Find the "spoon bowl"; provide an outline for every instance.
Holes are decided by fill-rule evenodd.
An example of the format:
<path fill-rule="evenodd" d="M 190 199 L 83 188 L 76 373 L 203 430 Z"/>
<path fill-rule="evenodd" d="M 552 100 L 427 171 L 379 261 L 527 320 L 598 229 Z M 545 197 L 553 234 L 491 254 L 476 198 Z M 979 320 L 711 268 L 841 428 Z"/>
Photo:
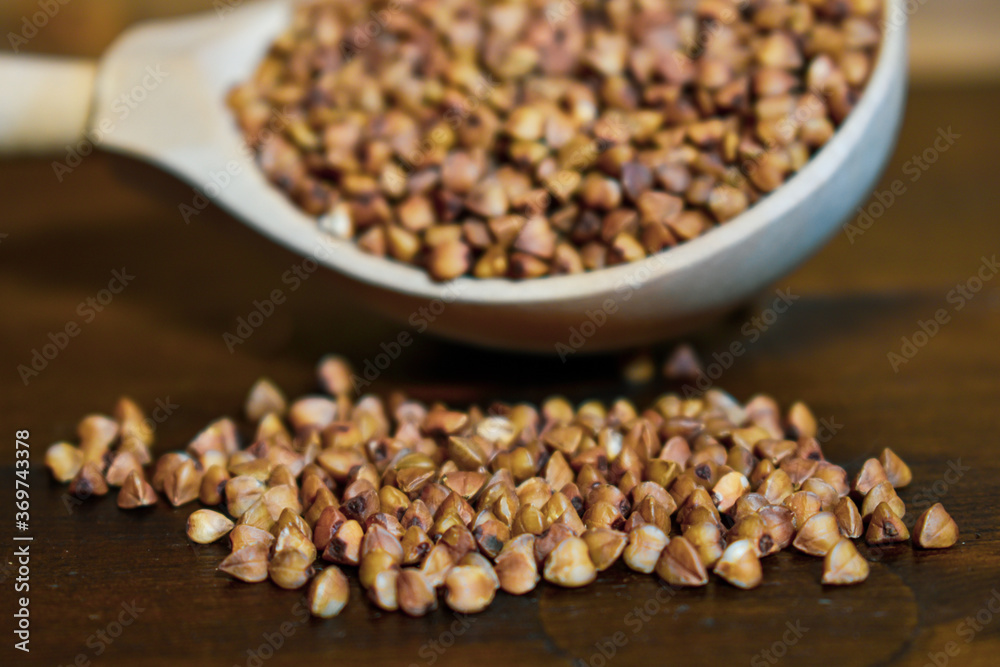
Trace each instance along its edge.
<path fill-rule="evenodd" d="M 352 242 L 330 237 L 265 179 L 240 134 L 224 98 L 232 86 L 250 76 L 270 44 L 291 20 L 291 1 L 271 0 L 241 4 L 228 11 L 138 25 L 123 33 L 96 65 L 25 61 L 23 55 L 0 60 L 0 88 L 18 84 L 24 94 L 0 107 L 0 150 L 57 149 L 67 151 L 86 142 L 155 163 L 193 185 L 192 201 L 179 203 L 180 215 L 191 217 L 211 201 L 279 243 L 340 274 L 339 288 L 351 292 L 360 302 L 411 328 L 487 347 L 565 355 L 627 347 L 682 335 L 705 325 L 784 276 L 818 250 L 869 195 L 892 152 L 903 111 L 906 88 L 907 40 L 903 0 L 886 0 L 887 16 L 903 18 L 885 27 L 882 46 L 864 94 L 845 122 L 807 165 L 776 190 L 736 218 L 692 240 L 641 261 L 580 274 L 524 280 L 460 278 L 447 283 L 434 282 L 419 268 L 366 254 Z M 272 121 L 280 132 L 280 113 Z"/>

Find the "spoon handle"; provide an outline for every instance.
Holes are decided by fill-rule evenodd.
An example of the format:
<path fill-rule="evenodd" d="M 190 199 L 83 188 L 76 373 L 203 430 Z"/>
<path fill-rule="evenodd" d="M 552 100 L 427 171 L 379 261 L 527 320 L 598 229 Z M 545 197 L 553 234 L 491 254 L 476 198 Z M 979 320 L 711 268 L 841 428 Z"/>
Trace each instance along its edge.
<path fill-rule="evenodd" d="M 23 54 L 13 55 L 0 55 L 0 155 L 59 152 L 83 138 L 92 99 L 97 62 L 91 60 Z"/>

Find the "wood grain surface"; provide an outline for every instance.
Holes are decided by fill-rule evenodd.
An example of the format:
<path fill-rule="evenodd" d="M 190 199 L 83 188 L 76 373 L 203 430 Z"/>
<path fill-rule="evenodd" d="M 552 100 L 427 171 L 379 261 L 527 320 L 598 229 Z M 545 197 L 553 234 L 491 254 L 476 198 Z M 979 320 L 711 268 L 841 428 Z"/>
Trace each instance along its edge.
<path fill-rule="evenodd" d="M 40 465 L 47 445 L 73 435 L 77 419 L 89 412 L 110 410 L 119 394 L 130 394 L 147 407 L 171 405 L 157 431 L 157 452 L 180 448 L 211 418 L 238 414 L 250 383 L 262 374 L 274 378 L 291 396 L 314 388 L 313 364 L 324 352 L 339 351 L 362 365 L 407 327 L 377 319 L 317 271 L 293 291 L 281 276 L 301 260 L 211 207 L 186 224 L 177 209 L 195 195 L 189 187 L 147 165 L 97 152 L 57 182 L 49 158 L 0 162 L 0 302 L 4 303 L 0 342 L 5 361 L 0 378 L 0 547 L 4 627 L 0 664 L 61 665 L 591 665 L 995 665 L 1000 648 L 1000 464 L 996 453 L 1000 414 L 1000 278 L 992 277 L 970 298 L 954 296 L 999 253 L 996 113 L 1000 89 L 951 89 L 914 91 L 897 154 L 879 187 L 885 203 L 894 181 L 901 180 L 893 204 L 867 208 L 874 221 L 859 235 L 840 234 L 815 258 L 778 285 L 796 298 L 785 314 L 768 317 L 773 290 L 693 340 L 706 362 L 720 364 L 718 384 L 742 399 L 767 391 L 785 405 L 800 397 L 833 426 L 826 455 L 853 471 L 888 445 L 913 465 L 914 483 L 900 494 L 912 509 L 940 499 L 962 528 L 960 543 L 946 552 L 917 552 L 905 546 L 867 553 L 873 570 L 866 584 L 839 590 L 820 586 L 821 560 L 787 552 L 765 560 L 763 586 L 744 593 L 715 580 L 703 589 L 675 592 L 617 565 L 586 590 L 568 591 L 545 585 L 521 599 L 501 594 L 488 612 L 464 619 L 441 609 L 420 620 L 379 612 L 353 587 L 351 605 L 335 620 L 308 620 L 300 609 L 301 593 L 235 582 L 214 571 L 226 548 L 190 545 L 183 532 L 189 508 L 121 512 L 110 497 L 73 506 Z M 372 390 L 404 389 L 419 397 L 465 403 L 539 398 L 560 391 L 574 400 L 625 395 L 640 403 L 671 387 L 660 380 L 638 389 L 619 381 L 622 356 L 556 358 L 524 357 L 472 349 L 414 333 L 415 341 L 373 384 Z M 13 460 L 15 430 L 31 432 L 31 654 L 14 652 Z M 231 354 L 222 337 L 275 287 L 289 298 Z M 36 377 L 24 382 L 16 369 L 72 321 L 81 329 Z M 99 297 L 117 269 L 135 277 L 98 312 L 86 300 Z M 895 371 L 887 355 L 905 351 L 902 336 L 924 345 Z M 942 308 L 948 319 L 931 338 L 913 335 Z M 723 354 L 737 341 L 746 352 L 727 364 Z M 944 152 L 933 143 L 950 128 L 954 140 Z M 926 152 L 927 167 L 924 171 L 911 159 Z"/>

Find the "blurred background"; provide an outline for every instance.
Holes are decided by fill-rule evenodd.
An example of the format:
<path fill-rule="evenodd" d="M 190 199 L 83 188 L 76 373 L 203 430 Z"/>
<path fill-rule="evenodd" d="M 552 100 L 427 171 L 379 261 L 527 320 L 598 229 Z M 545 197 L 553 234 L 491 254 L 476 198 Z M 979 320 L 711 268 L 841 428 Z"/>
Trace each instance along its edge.
<path fill-rule="evenodd" d="M 178 202 L 191 202 L 191 187 L 151 165 L 98 150 L 59 183 L 53 176 L 51 155 L 0 160 L 0 234 L 0 283 L 0 300 L 19 316 L 0 331 L 12 358 L 0 382 L 0 394 L 13 414 L 70 420 L 129 391 L 153 400 L 165 391 L 182 392 L 186 409 L 162 427 L 183 442 L 197 426 L 239 404 L 240 394 L 259 375 L 267 372 L 293 392 L 312 388 L 311 365 L 324 353 L 338 350 L 362 364 L 407 327 L 370 315 L 335 288 L 329 272 L 316 272 L 284 307 L 232 354 L 221 338 L 301 258 L 266 239 L 212 205 L 186 225 L 178 213 Z M 766 389 L 785 401 L 802 397 L 801 386 L 786 385 L 789 372 L 814 393 L 813 401 L 847 402 L 844 388 L 870 382 L 873 365 L 881 382 L 903 390 L 916 373 L 929 384 L 937 383 L 936 366 L 958 369 L 944 342 L 912 362 L 908 379 L 894 375 L 885 358 L 919 318 L 933 312 L 953 284 L 971 275 L 981 253 L 996 250 L 996 157 L 1000 152 L 995 111 L 1000 105 L 1000 3 L 996 0 L 911 0 L 911 92 L 898 148 L 877 189 L 884 190 L 901 177 L 908 159 L 923 152 L 946 127 L 962 137 L 861 239 L 841 234 L 784 283 L 804 298 L 759 340 L 722 383 L 739 396 Z M 581 381 L 616 378 L 621 358 L 577 356 L 565 365 L 553 357 L 530 360 L 418 336 L 415 345 L 379 379 L 392 387 L 417 382 L 453 383 L 451 401 L 463 397 L 459 384 L 485 377 L 500 386 L 505 399 L 548 390 L 537 378 L 572 386 L 582 397 L 590 389 Z M 19 51 L 96 58 L 129 26 L 139 21 L 214 10 L 215 0 L 51 0 L 60 9 Z M 110 266 L 137 270 L 136 281 L 27 386 L 14 370 L 76 315 L 75 306 L 108 282 Z M 741 327 L 767 297 L 692 339 L 707 359 L 743 337 Z M 0 49 L 10 50 L 10 40 L 40 8 L 39 0 L 0 1 Z M 817 354 L 829 359 L 830 384 L 813 388 L 803 357 L 819 364 Z M 963 323 L 940 334 L 943 339 L 969 333 L 986 344 L 990 336 L 966 315 Z M 991 284 L 990 297 L 977 300 L 976 309 L 990 322 L 997 293 Z M 61 437 L 68 424 L 39 422 L 47 436 Z M 89 378 L 90 393 L 71 390 L 81 378 Z"/>
<path fill-rule="evenodd" d="M 727 365 L 717 384 L 741 400 L 766 391 L 784 406 L 802 399 L 835 431 L 830 457 L 852 470 L 889 445 L 914 466 L 915 483 L 903 497 L 907 504 L 943 479 L 952 458 L 970 471 L 944 500 L 967 541 L 952 553 L 901 556 L 880 565 L 880 582 L 842 593 L 835 607 L 819 589 L 818 562 L 799 561 L 791 586 L 762 586 L 763 607 L 714 588 L 703 605 L 634 641 L 619 664 L 646 664 L 682 643 L 749 657 L 781 633 L 792 609 L 818 628 L 785 663 L 826 664 L 924 665 L 940 655 L 950 665 L 995 665 L 1000 648 L 1000 622 L 990 624 L 954 662 L 941 651 L 956 640 L 955 626 L 979 611 L 997 580 L 998 512 L 985 511 L 1000 493 L 996 438 L 1000 428 L 1000 278 L 982 282 L 985 258 L 1000 257 L 997 112 L 1000 101 L 1000 0 L 911 0 L 911 89 L 898 146 L 876 190 L 884 195 L 898 182 L 905 189 L 859 237 L 838 232 L 821 252 L 742 309 L 690 339 L 706 364 L 720 363 L 734 343 L 744 343 L 747 352 Z M 257 377 L 268 375 L 292 397 L 315 389 L 314 364 L 323 353 L 340 352 L 361 368 L 408 327 L 369 314 L 337 287 L 332 272 L 316 271 L 250 338 L 230 352 L 223 337 L 302 260 L 211 205 L 186 225 L 177 207 L 194 196 L 193 188 L 150 164 L 97 150 L 59 182 L 52 172 L 53 155 L 0 160 L 0 355 L 0 434 L 0 497 L 13 496 L 14 431 L 30 428 L 36 466 L 47 444 L 70 437 L 84 414 L 109 411 L 123 393 L 163 417 L 156 422 L 156 453 L 181 448 L 213 418 L 239 415 L 245 393 Z M 280 624 L 291 600 L 274 586 L 239 589 L 206 574 L 198 586 L 163 586 L 215 568 L 213 551 L 188 553 L 181 541 L 183 513 L 165 508 L 126 523 L 108 497 L 71 516 L 40 469 L 32 482 L 32 507 L 49 542 L 32 565 L 41 574 L 31 617 L 48 620 L 31 657 L 39 664 L 68 664 L 89 634 L 118 613 L 117 602 L 147 590 L 151 608 L 142 630 L 126 632 L 99 664 L 244 664 L 246 647 Z M 667 387 L 660 376 L 640 387 L 622 381 L 622 366 L 633 354 L 531 357 L 481 350 L 415 334 L 415 341 L 366 391 L 401 389 L 419 398 L 462 404 L 539 399 L 557 391 L 574 401 L 627 395 L 642 407 Z M 208 10 L 222 0 L 0 0 L 0 51 L 42 4 L 60 11 L 20 49 L 25 52 L 97 58 L 122 31 L 138 21 Z M 498 615 L 485 615 L 466 640 L 483 641 L 480 655 L 454 651 L 443 664 L 489 664 L 501 650 L 511 663 L 530 664 L 561 651 L 562 658 L 592 654 L 595 630 L 563 597 L 551 596 L 536 604 L 505 600 Z M 300 633 L 286 655 L 267 665 L 314 663 L 345 637 L 384 656 L 399 642 L 415 648 L 435 630 L 396 615 L 380 624 L 354 621 L 356 633 L 333 625 Z M 635 580 L 595 598 L 603 622 L 625 614 L 652 590 Z M 24 381 L 16 369 L 72 322 L 83 330 L 36 376 Z M 898 367 L 887 360 L 945 307 L 950 320 Z M 93 317 L 85 306 L 122 269 L 136 278 Z M 754 325 L 780 288 L 800 298 L 772 324 Z M 977 295 L 953 309 L 949 294 L 972 279 L 980 282 Z M 935 162 L 913 178 L 906 165 L 930 150 Z M 658 366 L 675 342 L 667 341 L 650 352 Z M 941 133 L 958 138 L 939 154 L 932 149 Z M 252 609 L 253 615 L 231 616 L 233 609 Z M 94 547 L 103 534 L 113 546 Z"/>
<path fill-rule="evenodd" d="M 1000 41 L 997 36 L 1000 25 L 1000 3 L 995 0 L 911 0 L 908 4 L 915 8 L 911 15 L 912 71 L 914 84 L 966 83 L 972 80 L 1000 80 Z M 213 9 L 213 0 L 54 0 L 62 4 L 59 21 L 53 21 L 24 47 L 25 51 L 96 57 L 100 55 L 116 36 L 131 24 L 144 19 L 170 16 Z M 4 0 L 0 5 L 0 34 L 19 33 L 24 18 L 39 10 L 38 0 Z M 3 39 L 1 48 L 10 49 L 8 39 Z"/>

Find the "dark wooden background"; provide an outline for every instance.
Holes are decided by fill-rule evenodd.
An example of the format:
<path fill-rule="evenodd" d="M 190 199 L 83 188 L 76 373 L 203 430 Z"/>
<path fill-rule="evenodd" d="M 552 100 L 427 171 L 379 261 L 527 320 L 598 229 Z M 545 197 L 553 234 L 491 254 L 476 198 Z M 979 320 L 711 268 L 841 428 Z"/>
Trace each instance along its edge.
<path fill-rule="evenodd" d="M 177 405 L 157 429 L 158 451 L 181 448 L 199 428 L 218 415 L 238 415 L 246 389 L 260 375 L 269 375 L 293 395 L 313 388 L 312 364 L 324 352 L 339 351 L 361 364 L 401 330 L 339 292 L 331 275 L 318 271 L 232 355 L 221 339 L 298 259 L 212 207 L 185 225 L 177 209 L 194 195 L 189 187 L 149 166 L 109 154 L 92 154 L 59 184 L 47 158 L 0 161 L 0 346 L 5 361 L 0 377 L 0 533 L 3 664 L 79 665 L 297 665 L 332 660 L 348 665 L 605 664 L 993 665 L 1000 650 L 1000 607 L 1000 524 L 997 443 L 1000 419 L 1000 279 L 993 279 L 958 312 L 947 295 L 1000 251 L 996 116 L 1000 89 L 980 86 L 914 89 L 900 144 L 878 190 L 901 178 L 907 190 L 862 236 L 838 235 L 819 255 L 778 285 L 802 297 L 754 343 L 740 329 L 774 299 L 771 292 L 692 340 L 707 362 L 738 340 L 748 347 L 718 381 L 742 400 L 764 390 L 786 405 L 799 397 L 839 428 L 826 447 L 828 456 L 853 470 L 888 445 L 913 464 L 916 479 L 901 495 L 912 506 L 939 498 L 961 525 L 961 542 L 948 552 L 916 552 L 905 546 L 869 554 L 873 571 L 866 585 L 840 590 L 820 587 L 821 561 L 789 552 L 764 560 L 765 584 L 749 593 L 714 582 L 704 589 L 666 594 L 653 578 L 615 567 L 586 590 L 565 592 L 545 585 L 523 599 L 502 595 L 486 613 L 463 620 L 442 609 L 420 620 L 376 611 L 355 587 L 351 605 L 336 620 L 302 620 L 298 593 L 232 581 L 214 571 L 225 547 L 190 545 L 183 533 L 188 508 L 120 513 L 111 497 L 67 508 L 62 487 L 51 483 L 40 462 L 49 443 L 72 436 L 77 419 L 91 411 L 109 411 L 118 395 L 130 394 L 151 410 L 158 400 Z M 376 381 L 376 390 L 404 388 L 423 398 L 444 397 L 454 402 L 535 399 L 558 390 L 573 398 L 629 396 L 641 403 L 669 387 L 661 381 L 635 389 L 618 380 L 623 355 L 570 359 L 570 363 L 477 350 L 422 336 Z M 29 428 L 32 456 L 31 656 L 12 651 L 14 432 Z M 15 369 L 70 321 L 81 323 L 82 332 L 26 387 Z M 942 307 L 951 320 L 896 373 L 886 358 Z M 76 309 L 124 266 L 136 279 L 88 324 Z M 961 135 L 914 183 L 907 161 L 931 147 L 941 128 Z M 136 619 L 118 633 L 124 606 L 134 605 Z M 267 636 L 282 647 L 269 652 Z"/>

